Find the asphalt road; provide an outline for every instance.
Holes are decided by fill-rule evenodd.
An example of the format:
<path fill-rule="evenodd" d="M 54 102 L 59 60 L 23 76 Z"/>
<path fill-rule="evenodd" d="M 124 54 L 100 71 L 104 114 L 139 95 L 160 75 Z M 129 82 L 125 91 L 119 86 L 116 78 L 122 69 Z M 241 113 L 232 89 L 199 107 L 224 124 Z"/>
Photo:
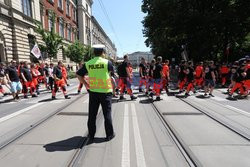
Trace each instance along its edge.
<path fill-rule="evenodd" d="M 73 162 L 74 166 L 94 167 L 107 166 L 116 167 L 120 166 L 125 167 L 130 167 L 138 166 L 142 167 L 151 166 L 163 167 L 168 166 L 197 166 L 219 167 L 224 166 L 249 166 L 250 145 L 249 138 L 243 136 L 250 136 L 250 105 L 249 100 L 230 101 L 226 99 L 226 95 L 222 93 L 225 90 L 216 90 L 214 93 L 215 97 L 204 99 L 198 98 L 199 93 L 184 99 L 180 99 L 173 96 L 167 96 L 164 92 L 161 96 L 162 100 L 158 102 L 154 102 L 137 90 L 139 81 L 138 74 L 133 80 L 134 86 L 134 92 L 138 99 L 132 102 L 127 94 L 126 96 L 127 100 L 121 101 L 117 99 L 113 99 L 113 110 L 112 114 L 116 137 L 109 142 L 105 140 L 104 122 L 101 110 L 97 120 L 97 132 L 93 143 L 88 143 L 84 145 L 80 144 L 87 139 L 88 94 L 84 93 L 80 95 L 76 95 L 78 83 L 75 79 L 71 81 L 71 86 L 67 88 L 72 99 L 68 100 L 64 99 L 62 95 L 58 94 L 58 100 L 50 101 L 51 94 L 46 92 L 37 98 L 32 98 L 18 102 L 8 102 L 0 104 L 0 144 L 5 143 L 14 137 L 21 134 L 26 130 L 34 126 L 35 128 L 22 135 L 5 147 L 0 150 L 0 162 L 1 166 L 68 166 Z M 47 120 L 36 126 L 34 125 L 41 120 L 58 111 L 58 113 L 52 116 Z"/>

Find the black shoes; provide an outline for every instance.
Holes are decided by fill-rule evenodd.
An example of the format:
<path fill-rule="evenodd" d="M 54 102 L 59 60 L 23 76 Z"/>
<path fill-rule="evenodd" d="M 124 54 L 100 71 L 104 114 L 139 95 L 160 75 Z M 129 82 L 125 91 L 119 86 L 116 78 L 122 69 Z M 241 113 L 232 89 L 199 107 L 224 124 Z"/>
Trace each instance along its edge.
<path fill-rule="evenodd" d="M 55 100 L 57 98 L 54 96 L 52 96 L 52 100 Z"/>
<path fill-rule="evenodd" d="M 39 97 L 35 94 L 33 94 L 32 97 Z"/>
<path fill-rule="evenodd" d="M 156 97 L 156 101 L 160 101 L 161 100 L 160 97 Z"/>
<path fill-rule="evenodd" d="M 130 100 L 134 100 L 138 98 L 137 97 L 136 98 L 133 94 L 130 98 L 132 99 Z"/>
<path fill-rule="evenodd" d="M 110 141 L 111 140 L 115 137 L 115 133 L 112 134 L 114 135 L 110 135 L 106 137 L 106 141 Z"/>
<path fill-rule="evenodd" d="M 140 88 L 139 87 L 139 92 L 142 93 L 144 91 Z"/>
<path fill-rule="evenodd" d="M 120 96 L 120 100 L 125 100 L 124 96 Z"/>
<path fill-rule="evenodd" d="M 72 99 L 67 95 L 65 95 L 65 99 Z"/>

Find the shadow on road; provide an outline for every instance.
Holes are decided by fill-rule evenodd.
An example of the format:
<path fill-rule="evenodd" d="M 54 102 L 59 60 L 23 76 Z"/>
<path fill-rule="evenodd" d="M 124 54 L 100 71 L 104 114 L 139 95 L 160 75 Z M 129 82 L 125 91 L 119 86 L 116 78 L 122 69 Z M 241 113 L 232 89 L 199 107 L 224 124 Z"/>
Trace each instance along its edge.
<path fill-rule="evenodd" d="M 59 141 L 47 144 L 43 146 L 47 152 L 65 151 L 68 151 L 82 148 L 82 144 L 87 138 L 88 137 L 76 136 L 71 138 Z M 97 137 L 92 140 L 92 141 L 87 143 L 87 145 L 89 145 L 95 143 L 102 143 L 107 142 L 106 138 L 102 137 Z"/>

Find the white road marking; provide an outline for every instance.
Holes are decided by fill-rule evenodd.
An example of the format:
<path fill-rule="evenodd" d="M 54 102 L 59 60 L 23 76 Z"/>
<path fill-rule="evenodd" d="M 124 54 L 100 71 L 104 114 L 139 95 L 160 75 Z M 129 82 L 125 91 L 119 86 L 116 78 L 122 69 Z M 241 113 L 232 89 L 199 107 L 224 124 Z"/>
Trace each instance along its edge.
<path fill-rule="evenodd" d="M 216 97 L 211 97 L 211 99 L 213 99 L 217 101 L 228 101 L 224 98 L 220 98 L 222 97 L 214 96 Z"/>
<path fill-rule="evenodd" d="M 130 167 L 130 150 L 129 133 L 129 119 L 128 108 L 128 104 L 125 104 L 124 118 L 123 131 L 123 139 L 122 154 L 121 167 Z"/>
<path fill-rule="evenodd" d="M 38 103 L 36 104 L 23 109 L 11 114 L 4 117 L 0 118 L 0 123 L 10 119 L 25 112 L 30 110 L 43 104 L 45 103 Z"/>
<path fill-rule="evenodd" d="M 250 116 L 250 113 L 248 112 L 237 108 L 229 105 L 226 105 L 226 107 L 230 109 L 238 112 L 244 115 L 249 116 Z"/>
<path fill-rule="evenodd" d="M 133 122 L 134 134 L 135 143 L 136 155 L 137 163 L 137 167 L 146 167 L 146 163 L 145 159 L 144 154 L 143 146 L 141 138 L 140 131 L 138 123 L 138 119 L 136 118 L 138 118 L 136 113 L 135 104 L 133 103 L 132 102 L 131 106 L 133 118 L 132 117 Z"/>

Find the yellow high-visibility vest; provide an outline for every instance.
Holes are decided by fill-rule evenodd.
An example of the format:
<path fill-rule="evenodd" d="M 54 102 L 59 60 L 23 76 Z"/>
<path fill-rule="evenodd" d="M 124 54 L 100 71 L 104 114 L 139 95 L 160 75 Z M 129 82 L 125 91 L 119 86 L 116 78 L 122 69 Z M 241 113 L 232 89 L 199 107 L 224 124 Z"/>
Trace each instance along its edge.
<path fill-rule="evenodd" d="M 85 64 L 88 72 L 89 80 L 89 89 L 91 92 L 104 93 L 108 93 L 112 92 L 112 85 L 111 80 L 108 69 L 108 60 L 101 57 L 96 57 L 92 59 Z"/>

